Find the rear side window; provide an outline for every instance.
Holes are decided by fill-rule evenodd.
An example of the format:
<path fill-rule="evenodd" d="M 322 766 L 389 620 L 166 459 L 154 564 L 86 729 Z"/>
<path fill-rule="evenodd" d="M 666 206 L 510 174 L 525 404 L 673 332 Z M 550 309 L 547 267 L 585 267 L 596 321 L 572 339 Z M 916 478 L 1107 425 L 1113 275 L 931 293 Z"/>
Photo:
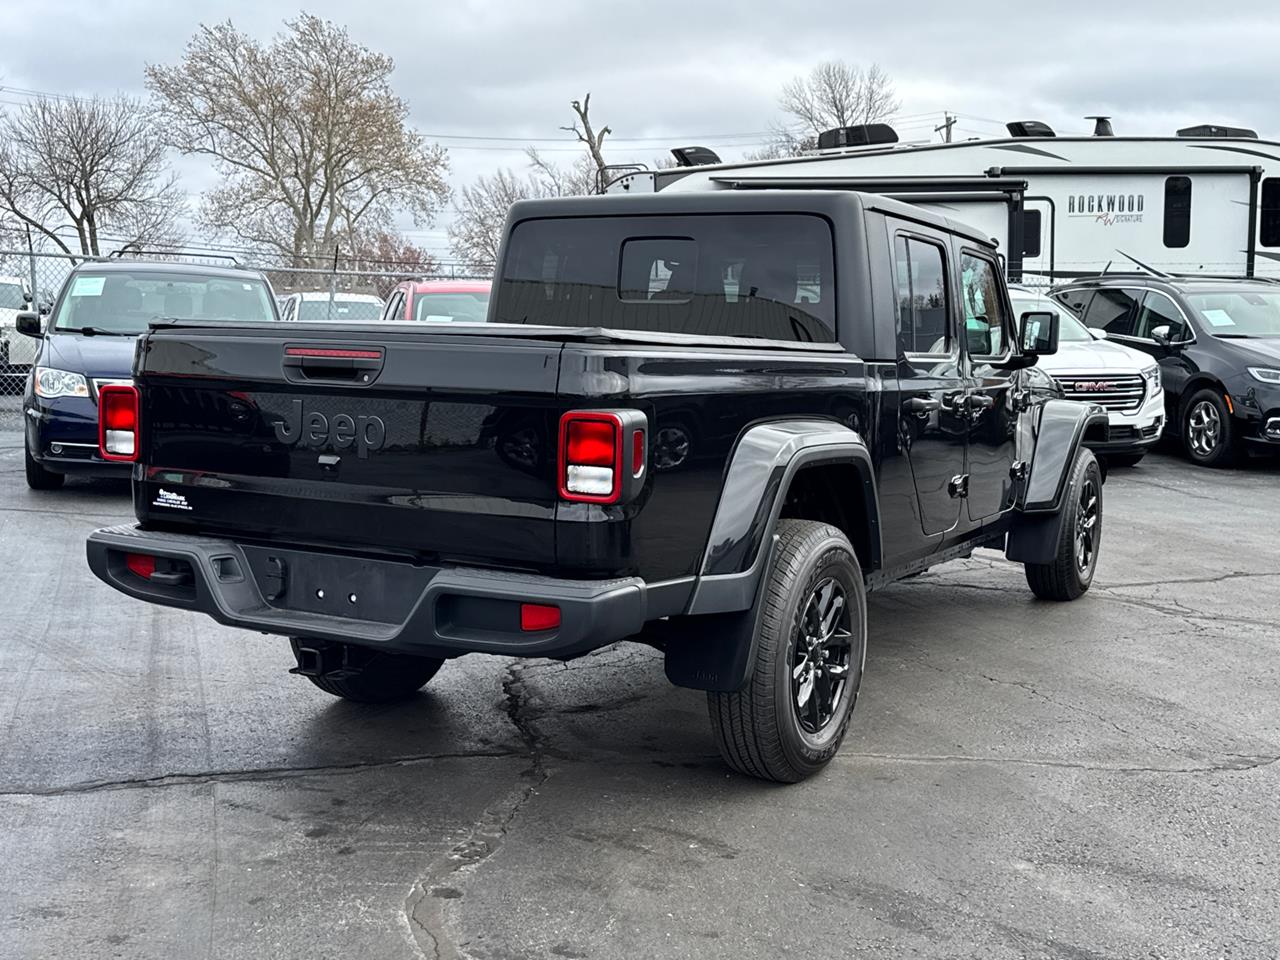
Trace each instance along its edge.
<path fill-rule="evenodd" d="M 1191 226 L 1191 213 L 1192 183 L 1190 178 L 1185 176 L 1173 176 L 1165 180 L 1165 195 L 1163 233 L 1164 245 L 1169 248 L 1182 248 L 1189 245 Z"/>
<path fill-rule="evenodd" d="M 1097 291 L 1090 302 L 1083 319 L 1087 326 L 1106 331 L 1109 335 L 1134 336 L 1136 304 L 1139 293 L 1123 289 L 1105 288 Z"/>
<path fill-rule="evenodd" d="M 495 322 L 814 342 L 835 342 L 835 285 L 831 229 L 826 219 L 806 213 L 677 216 L 548 218 L 518 222 L 507 242 L 502 276 L 495 288 Z"/>
<path fill-rule="evenodd" d="M 1261 185 L 1260 206 L 1260 242 L 1262 246 L 1273 247 L 1280 246 L 1280 178 L 1272 177 L 1263 180 Z"/>
<path fill-rule="evenodd" d="M 895 269 L 897 288 L 897 339 L 899 354 L 948 354 L 951 350 L 951 343 L 944 253 L 941 247 L 929 242 L 898 235 L 895 241 Z"/>

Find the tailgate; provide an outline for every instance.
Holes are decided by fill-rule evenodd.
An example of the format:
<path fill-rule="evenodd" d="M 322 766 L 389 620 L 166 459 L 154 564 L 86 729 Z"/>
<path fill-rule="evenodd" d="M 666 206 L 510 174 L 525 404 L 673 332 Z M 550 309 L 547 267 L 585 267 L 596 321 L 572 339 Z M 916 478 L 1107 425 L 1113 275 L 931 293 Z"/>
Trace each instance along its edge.
<path fill-rule="evenodd" d="M 291 323 L 288 328 L 158 327 L 147 338 L 140 363 L 142 480 L 135 486 L 135 509 L 144 522 L 245 538 L 408 553 L 428 559 L 495 562 L 534 567 L 554 564 L 556 398 L 560 343 L 516 338 L 404 331 L 317 329 Z"/>

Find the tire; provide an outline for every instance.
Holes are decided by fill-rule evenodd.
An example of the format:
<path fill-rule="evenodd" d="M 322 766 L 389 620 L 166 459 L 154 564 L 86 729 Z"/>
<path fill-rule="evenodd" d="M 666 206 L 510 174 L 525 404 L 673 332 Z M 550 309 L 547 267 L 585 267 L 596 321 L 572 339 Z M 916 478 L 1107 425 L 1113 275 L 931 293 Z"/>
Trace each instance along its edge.
<path fill-rule="evenodd" d="M 389 703 L 409 698 L 430 681 L 444 663 L 443 659 L 371 651 L 351 645 L 333 644 L 344 648 L 344 662 L 349 656 L 360 668 L 345 677 L 305 675 L 313 684 L 327 693 L 353 702 L 370 703 Z M 296 656 L 299 646 L 299 640 L 290 638 Z"/>
<path fill-rule="evenodd" d="M 66 477 L 62 474 L 47 470 L 40 465 L 32 456 L 28 447 L 24 444 L 24 460 L 26 481 L 29 488 L 35 490 L 54 490 L 62 487 Z"/>
<path fill-rule="evenodd" d="M 1054 560 L 1048 564 L 1024 564 L 1027 582 L 1036 596 L 1043 600 L 1068 601 L 1077 599 L 1089 589 L 1096 569 L 1103 524 L 1102 473 L 1095 455 L 1088 448 L 1080 447 L 1077 452 L 1064 498 L 1063 513 Z"/>
<path fill-rule="evenodd" d="M 1105 454 L 1104 458 L 1110 467 L 1126 468 L 1130 468 L 1135 466 L 1143 460 L 1145 453 L 1137 453 L 1135 454 Z"/>
<path fill-rule="evenodd" d="M 1238 449 L 1232 417 L 1220 392 L 1214 389 L 1205 388 L 1191 395 L 1182 408 L 1181 431 L 1184 452 L 1191 461 L 1199 465 L 1217 468 L 1234 466 L 1238 459 Z"/>
<path fill-rule="evenodd" d="M 847 537 L 835 527 L 811 520 L 779 520 L 779 542 L 760 595 L 759 634 L 750 677 L 743 689 L 730 693 L 708 693 L 708 705 L 713 733 L 725 762 L 740 773 L 766 780 L 793 784 L 818 772 L 833 758 L 844 738 L 860 688 L 866 653 L 866 597 L 859 563 Z M 827 646 L 806 646 L 804 626 L 821 627 L 814 615 L 837 606 L 827 636 L 835 641 Z M 803 709 L 797 704 L 807 680 L 809 692 Z M 806 664 L 824 665 L 806 674 Z M 829 694 L 825 709 L 820 691 Z M 821 661 L 814 655 L 824 649 Z"/>

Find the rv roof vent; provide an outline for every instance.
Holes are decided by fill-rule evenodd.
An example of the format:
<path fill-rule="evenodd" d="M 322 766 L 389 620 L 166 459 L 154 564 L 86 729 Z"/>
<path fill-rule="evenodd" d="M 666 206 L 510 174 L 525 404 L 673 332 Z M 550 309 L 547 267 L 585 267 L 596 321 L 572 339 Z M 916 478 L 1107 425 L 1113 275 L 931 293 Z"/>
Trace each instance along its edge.
<path fill-rule="evenodd" d="M 713 151 L 708 148 L 697 146 L 689 146 L 678 148 L 672 148 L 671 152 L 676 160 L 678 166 L 686 167 L 717 164 L 721 162 L 720 157 Z"/>
<path fill-rule="evenodd" d="M 1257 133 L 1253 129 L 1224 126 L 1212 124 L 1202 124 L 1177 130 L 1177 136 L 1187 138 L 1209 137 L 1222 138 L 1237 138 L 1258 139 Z"/>
<path fill-rule="evenodd" d="M 1050 138 L 1057 136 L 1052 128 L 1047 124 L 1040 121 L 1029 120 L 1025 121 L 1010 122 L 1005 125 L 1011 137 L 1020 138 L 1045 137 Z"/>
<path fill-rule="evenodd" d="M 1108 116 L 1095 115 L 1085 117 L 1085 119 L 1095 120 L 1095 125 L 1092 135 L 1096 137 L 1110 137 L 1114 136 L 1114 132 Z"/>
<path fill-rule="evenodd" d="M 849 147 L 896 143 L 898 139 L 896 132 L 889 125 L 881 123 L 868 124 L 835 128 L 820 133 L 818 139 L 818 149 L 823 150 Z"/>

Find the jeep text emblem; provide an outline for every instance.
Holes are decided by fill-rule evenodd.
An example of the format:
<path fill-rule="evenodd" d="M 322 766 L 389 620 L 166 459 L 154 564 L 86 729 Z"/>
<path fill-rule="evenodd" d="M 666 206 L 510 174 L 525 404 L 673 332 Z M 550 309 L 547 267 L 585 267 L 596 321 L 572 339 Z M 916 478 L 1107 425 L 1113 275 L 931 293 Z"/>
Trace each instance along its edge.
<path fill-rule="evenodd" d="M 293 400 L 288 416 L 274 423 L 275 436 L 282 442 L 289 445 L 298 444 L 318 449 L 329 446 L 339 450 L 355 446 L 358 458 L 366 459 L 370 450 L 379 450 L 384 444 L 386 432 L 385 423 L 377 416 L 363 416 L 354 417 L 344 414 L 333 415 L 332 419 L 317 411 L 304 412 L 302 400 Z"/>

